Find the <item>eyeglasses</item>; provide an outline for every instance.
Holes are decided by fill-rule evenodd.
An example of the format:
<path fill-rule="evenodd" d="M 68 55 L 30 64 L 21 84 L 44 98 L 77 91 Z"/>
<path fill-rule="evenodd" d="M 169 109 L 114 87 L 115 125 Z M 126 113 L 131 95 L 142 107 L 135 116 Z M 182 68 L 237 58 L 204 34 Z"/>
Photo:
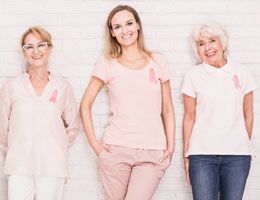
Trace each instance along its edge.
<path fill-rule="evenodd" d="M 22 47 L 26 53 L 31 53 L 35 50 L 33 49 L 37 49 L 37 50 L 42 52 L 46 51 L 48 46 L 51 45 L 47 42 L 40 42 L 36 44 L 26 44 L 22 46 Z"/>

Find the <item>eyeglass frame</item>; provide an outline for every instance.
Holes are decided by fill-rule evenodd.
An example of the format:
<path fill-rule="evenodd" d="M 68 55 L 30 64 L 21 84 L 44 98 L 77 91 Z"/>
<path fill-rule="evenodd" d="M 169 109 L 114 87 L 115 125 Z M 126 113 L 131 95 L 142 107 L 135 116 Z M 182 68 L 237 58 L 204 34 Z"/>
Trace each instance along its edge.
<path fill-rule="evenodd" d="M 45 41 L 42 42 L 41 42 L 34 44 L 24 44 L 22 47 L 25 52 L 26 52 L 32 53 L 36 47 L 38 51 L 42 52 L 44 51 L 39 50 L 39 49 L 38 45 L 43 44 L 44 44 L 44 47 L 47 48 L 47 46 L 52 46 L 49 42 Z M 26 48 L 26 47 L 30 47 L 28 46 L 32 47 L 32 50 L 31 51 L 27 49 Z"/>

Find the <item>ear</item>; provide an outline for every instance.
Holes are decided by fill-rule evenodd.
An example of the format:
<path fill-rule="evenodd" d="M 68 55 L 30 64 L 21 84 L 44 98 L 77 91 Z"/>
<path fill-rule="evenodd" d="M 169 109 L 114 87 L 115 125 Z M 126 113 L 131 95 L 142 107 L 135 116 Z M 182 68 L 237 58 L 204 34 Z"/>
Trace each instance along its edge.
<path fill-rule="evenodd" d="M 140 30 L 140 27 L 138 22 L 137 25 L 137 30 Z"/>

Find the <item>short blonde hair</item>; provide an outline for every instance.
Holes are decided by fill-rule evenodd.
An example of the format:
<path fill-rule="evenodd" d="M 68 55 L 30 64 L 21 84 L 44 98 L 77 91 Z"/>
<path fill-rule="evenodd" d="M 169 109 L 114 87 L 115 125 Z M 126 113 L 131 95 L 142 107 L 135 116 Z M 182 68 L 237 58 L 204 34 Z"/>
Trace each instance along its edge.
<path fill-rule="evenodd" d="M 111 22 L 114 15 L 119 12 L 125 10 L 133 14 L 134 17 L 139 26 L 137 42 L 138 44 L 138 48 L 142 51 L 146 53 L 147 55 L 151 57 L 151 52 L 147 49 L 146 48 L 144 42 L 144 36 L 143 32 L 142 25 L 140 18 L 136 10 L 130 6 L 126 5 L 119 5 L 117 6 L 111 10 L 109 14 L 106 22 L 105 39 L 105 55 L 109 58 L 115 58 L 119 57 L 122 53 L 122 49 L 120 44 L 118 42 L 115 37 L 113 37 L 111 32 L 112 30 L 112 26 Z"/>
<path fill-rule="evenodd" d="M 31 27 L 25 31 L 21 37 L 20 43 L 22 47 L 25 43 L 25 39 L 27 36 L 27 35 L 31 34 L 39 36 L 44 42 L 48 42 L 49 45 L 53 47 L 52 39 L 51 35 L 48 31 L 41 27 L 37 26 L 32 26 L 34 27 Z"/>
<path fill-rule="evenodd" d="M 194 50 L 195 56 L 197 60 L 197 63 L 202 63 L 202 59 L 200 57 L 198 53 L 197 43 L 201 35 L 212 36 L 219 36 L 222 46 L 224 50 L 224 55 L 225 59 L 227 59 L 229 47 L 229 37 L 226 29 L 223 25 L 213 22 L 208 22 L 198 25 L 196 25 L 193 29 L 190 37 L 193 50 Z"/>

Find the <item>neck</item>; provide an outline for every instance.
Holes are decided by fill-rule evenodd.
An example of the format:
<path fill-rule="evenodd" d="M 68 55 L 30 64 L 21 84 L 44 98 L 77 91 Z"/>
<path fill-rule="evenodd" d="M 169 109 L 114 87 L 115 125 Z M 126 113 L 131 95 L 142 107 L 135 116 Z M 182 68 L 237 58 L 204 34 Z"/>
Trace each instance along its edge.
<path fill-rule="evenodd" d="M 30 66 L 28 70 L 28 75 L 29 73 L 30 77 L 31 80 L 42 81 L 48 80 L 48 75 L 49 75 L 48 73 L 47 66 L 43 67 L 40 67 Z"/>
<path fill-rule="evenodd" d="M 121 59 L 125 59 L 128 60 L 133 61 L 137 59 L 144 54 L 138 49 L 137 43 L 136 43 L 132 45 L 127 47 L 122 47 L 122 53 L 121 57 L 120 55 Z"/>
<path fill-rule="evenodd" d="M 216 63 L 215 62 L 213 66 L 218 67 L 216 68 L 220 68 L 224 66 L 227 62 L 227 60 L 226 59 L 222 59 L 222 60 Z"/>

